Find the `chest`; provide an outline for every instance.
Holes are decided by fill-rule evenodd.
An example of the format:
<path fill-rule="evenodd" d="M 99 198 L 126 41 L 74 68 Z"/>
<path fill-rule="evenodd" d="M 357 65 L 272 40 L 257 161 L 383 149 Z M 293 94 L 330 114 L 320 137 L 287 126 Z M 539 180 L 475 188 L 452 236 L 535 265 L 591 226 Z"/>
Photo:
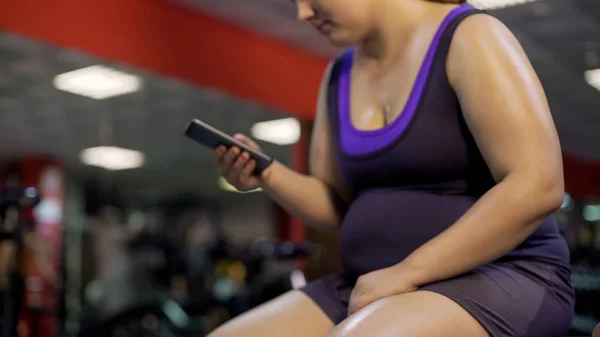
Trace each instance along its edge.
<path fill-rule="evenodd" d="M 380 67 L 361 63 L 357 56 L 354 56 L 353 65 L 349 73 L 350 83 L 350 115 L 353 127 L 359 130 L 376 130 L 388 125 L 401 116 L 410 100 L 413 96 L 417 95 L 415 88 L 425 74 L 425 64 L 429 45 L 425 42 L 416 42 L 400 57 L 389 65 Z"/>
<path fill-rule="evenodd" d="M 380 92 L 370 90 L 367 80 L 361 79 L 362 73 L 354 72 L 354 94 L 352 94 L 349 67 L 350 57 L 341 60 L 339 80 L 328 98 L 333 103 L 330 108 L 334 120 L 339 121 L 337 131 L 339 142 L 337 159 L 346 183 L 354 190 L 362 190 L 366 188 L 398 186 L 425 186 L 436 185 L 440 182 L 461 180 L 468 170 L 472 149 L 456 96 L 448 83 L 443 67 L 428 65 L 421 80 L 419 72 L 412 70 L 412 79 L 419 85 L 412 85 L 410 80 L 395 81 L 402 76 L 389 76 L 393 87 L 406 89 L 395 91 L 384 91 L 395 97 L 403 97 L 405 106 L 395 110 L 389 123 L 384 123 L 380 106 L 376 111 L 376 100 Z M 374 112 L 368 122 L 357 126 L 355 118 L 367 109 L 361 107 L 370 107 Z M 408 67 L 406 72 L 411 73 L 412 67 Z"/>

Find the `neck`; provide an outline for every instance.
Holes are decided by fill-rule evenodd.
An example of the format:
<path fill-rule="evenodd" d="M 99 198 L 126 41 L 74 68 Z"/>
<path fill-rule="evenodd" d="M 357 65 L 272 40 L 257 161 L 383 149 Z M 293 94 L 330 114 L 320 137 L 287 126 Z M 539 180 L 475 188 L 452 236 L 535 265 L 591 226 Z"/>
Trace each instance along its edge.
<path fill-rule="evenodd" d="M 368 37 L 359 44 L 357 51 L 364 60 L 371 60 L 377 63 L 386 63 L 395 60 L 409 42 L 419 25 L 426 17 L 432 6 L 429 2 L 421 0 L 382 0 L 377 3 L 374 17 L 375 25 Z"/>

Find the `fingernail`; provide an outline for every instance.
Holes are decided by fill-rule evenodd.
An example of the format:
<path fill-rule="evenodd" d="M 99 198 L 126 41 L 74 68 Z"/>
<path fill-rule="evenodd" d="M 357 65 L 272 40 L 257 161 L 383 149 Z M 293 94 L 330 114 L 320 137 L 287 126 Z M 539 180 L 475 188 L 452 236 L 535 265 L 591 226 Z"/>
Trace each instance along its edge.
<path fill-rule="evenodd" d="M 234 138 L 237 140 L 242 141 L 246 138 L 244 136 L 240 134 L 236 134 L 235 136 L 234 134 Z"/>

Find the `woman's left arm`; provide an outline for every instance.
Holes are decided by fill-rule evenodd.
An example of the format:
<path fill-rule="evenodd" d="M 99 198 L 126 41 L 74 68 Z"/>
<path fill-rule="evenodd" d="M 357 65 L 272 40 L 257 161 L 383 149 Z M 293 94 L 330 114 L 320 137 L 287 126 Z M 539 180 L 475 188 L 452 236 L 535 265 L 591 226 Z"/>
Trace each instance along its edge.
<path fill-rule="evenodd" d="M 459 26 L 452 43 L 447 63 L 448 77 L 458 96 L 466 122 L 497 184 L 480 198 L 469 211 L 448 229 L 415 251 L 397 266 L 410 280 L 415 287 L 453 277 L 481 266 L 501 257 L 516 247 L 535 231 L 542 222 L 561 205 L 564 194 L 564 187 L 560 144 L 543 89 L 528 59 L 515 37 L 501 22 L 489 15 L 476 15 L 467 19 Z"/>

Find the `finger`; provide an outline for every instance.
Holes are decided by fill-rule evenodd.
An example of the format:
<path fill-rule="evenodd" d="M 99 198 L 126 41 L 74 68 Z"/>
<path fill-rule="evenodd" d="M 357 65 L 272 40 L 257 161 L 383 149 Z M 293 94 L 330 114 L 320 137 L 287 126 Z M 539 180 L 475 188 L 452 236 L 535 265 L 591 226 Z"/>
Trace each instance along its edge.
<path fill-rule="evenodd" d="M 240 176 L 242 169 L 246 162 L 250 159 L 249 156 L 244 156 L 242 152 L 237 148 L 232 151 L 234 153 L 234 157 L 233 162 L 229 163 L 227 172 L 226 173 L 228 179 L 230 179 L 230 182 L 239 182 Z M 235 155 L 238 151 L 239 155 Z"/>
<path fill-rule="evenodd" d="M 362 310 L 370 305 L 374 302 L 374 300 L 370 298 L 366 298 L 366 296 L 363 296 L 356 301 L 354 309 L 356 313 Z"/>
<path fill-rule="evenodd" d="M 239 153 L 239 149 L 237 148 L 231 148 L 223 158 L 223 159 L 220 171 L 221 175 L 227 179 L 230 183 L 234 183 L 237 179 L 235 172 L 233 168 L 233 162 L 236 160 Z"/>
<path fill-rule="evenodd" d="M 234 146 L 229 149 L 223 159 L 223 164 L 229 169 L 230 167 L 240 154 L 240 150 L 238 147 Z"/>
<path fill-rule="evenodd" d="M 227 152 L 227 149 L 223 146 L 219 146 L 215 149 L 214 154 L 214 159 L 217 164 L 221 164 L 223 157 Z"/>
<path fill-rule="evenodd" d="M 352 310 L 351 308 L 353 314 L 358 312 L 364 308 L 372 302 L 365 293 L 355 287 L 350 298 L 351 299 L 350 304 L 352 308 Z"/>
<path fill-rule="evenodd" d="M 244 166 L 241 173 L 240 174 L 240 181 L 244 183 L 248 181 L 253 174 L 256 167 L 256 161 L 252 159 L 247 162 Z"/>
<path fill-rule="evenodd" d="M 350 307 L 349 305 L 348 316 L 354 315 L 357 311 L 356 307 L 355 305 L 351 305 Z"/>
<path fill-rule="evenodd" d="M 351 308 L 349 308 L 349 315 L 352 315 L 356 313 L 362 309 L 360 305 L 355 300 L 352 304 Z"/>
<path fill-rule="evenodd" d="M 227 149 L 224 147 L 219 147 L 215 152 L 214 156 L 220 175 L 224 177 L 228 170 L 228 168 L 226 164 L 225 163 L 225 157 L 227 153 Z"/>
<path fill-rule="evenodd" d="M 351 293 L 350 298 L 348 309 L 348 316 L 350 316 L 356 312 L 356 307 L 355 303 L 356 297 L 356 293 L 354 289 Z"/>
<path fill-rule="evenodd" d="M 256 149 L 260 150 L 260 147 L 250 138 L 242 134 L 237 134 L 233 137 L 239 141 L 243 142 L 243 143 L 252 147 Z"/>
<path fill-rule="evenodd" d="M 232 172 L 236 172 L 238 176 L 242 173 L 244 167 L 247 163 L 250 158 L 250 156 L 247 152 L 243 151 L 237 158 L 233 164 L 231 170 Z"/>

